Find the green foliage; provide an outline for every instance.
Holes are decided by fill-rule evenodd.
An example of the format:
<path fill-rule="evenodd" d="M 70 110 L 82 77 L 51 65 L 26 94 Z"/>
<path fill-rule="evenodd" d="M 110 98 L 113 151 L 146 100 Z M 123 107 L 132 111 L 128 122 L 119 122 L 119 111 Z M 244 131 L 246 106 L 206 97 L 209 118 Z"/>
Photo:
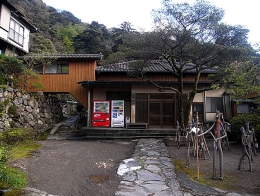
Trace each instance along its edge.
<path fill-rule="evenodd" d="M 64 43 L 65 52 L 63 53 L 67 53 L 70 54 L 74 53 L 74 46 L 73 39 L 79 34 L 83 32 L 85 27 L 81 26 L 77 24 L 73 25 L 70 22 L 66 27 L 62 27 L 58 28 L 57 33 L 58 37 L 63 40 L 63 45 Z"/>
<path fill-rule="evenodd" d="M 0 147 L 0 183 L 1 181 L 5 181 L 9 178 L 7 178 L 7 174 L 6 172 L 7 168 L 6 164 L 8 159 L 7 150 L 5 147 Z M 1 189 L 1 184 L 0 187 Z"/>
<path fill-rule="evenodd" d="M 245 100 L 249 98 L 256 97 L 260 95 L 260 77 L 259 79 L 260 71 L 259 60 L 258 58 L 253 60 L 244 62 L 236 62 L 232 63 L 224 68 L 218 70 L 218 73 L 210 76 L 210 78 L 215 81 L 214 82 L 220 86 L 225 88 L 228 94 L 229 93 L 233 99 L 238 99 Z"/>
<path fill-rule="evenodd" d="M 2 178 L 0 180 L 0 189 L 14 188 L 16 189 L 20 188 L 24 188 L 25 187 L 27 183 L 26 174 L 22 171 L 18 169 L 5 166 L 5 167 L 1 172 L 0 170 L 0 175 L 2 175 Z"/>
<path fill-rule="evenodd" d="M 27 68 L 26 67 L 22 62 L 23 61 L 19 60 L 15 57 L 11 57 L 1 54 L 0 57 L 0 84 L 5 85 L 3 84 L 9 83 L 13 83 L 17 86 L 19 83 L 19 76 L 22 74 L 24 74 Z"/>
<path fill-rule="evenodd" d="M 46 38 L 43 36 L 35 36 L 33 41 L 33 45 L 31 49 L 30 48 L 31 53 L 40 54 L 53 54 L 57 53 L 57 51 L 53 43 L 50 39 Z"/>
<path fill-rule="evenodd" d="M 175 91 L 178 101 L 177 105 L 180 115 L 179 121 L 182 127 L 187 126 L 189 121 L 189 115 L 191 111 L 191 107 L 196 94 L 214 89 L 213 86 L 203 86 L 199 85 L 200 77 L 204 71 L 208 69 L 212 71 L 226 66 L 236 60 L 244 59 L 250 49 L 247 39 L 248 30 L 240 26 L 230 26 L 221 22 L 224 15 L 224 11 L 216 6 L 210 5 L 208 1 L 198 0 L 194 4 L 182 3 L 175 3 L 171 0 L 162 0 L 163 7 L 161 9 L 152 11 L 155 23 L 155 31 L 146 33 L 130 32 L 125 33 L 123 37 L 120 45 L 116 48 L 118 55 L 113 54 L 111 58 L 109 56 L 109 62 L 119 57 L 125 57 L 125 61 L 131 61 L 131 65 L 136 64 L 130 68 L 134 69 L 133 73 L 127 74 L 141 80 L 149 80 L 145 74 L 144 68 L 150 64 L 151 59 L 155 59 L 162 58 L 167 61 L 168 65 L 157 63 L 160 67 L 174 76 L 178 81 L 178 87 L 167 87 L 167 89 Z M 183 96 L 183 79 L 186 73 L 192 70 L 195 80 L 190 89 L 188 99 L 184 106 Z M 151 81 L 150 82 L 159 88 L 163 88 Z"/>
<path fill-rule="evenodd" d="M 8 114 L 12 116 L 16 116 L 17 114 L 17 107 L 15 105 L 11 105 L 8 109 Z"/>
<path fill-rule="evenodd" d="M 0 85 L 0 89 L 1 88 L 5 91 L 7 89 L 7 85 Z M 0 80 L 1 80 L 1 79 L 0 78 Z"/>
<path fill-rule="evenodd" d="M 9 130 L 4 132 L 5 136 L 5 143 L 12 145 L 16 143 L 20 143 L 30 140 L 28 141 L 33 140 L 34 135 L 34 131 L 32 129 L 18 128 L 12 128 Z"/>
<path fill-rule="evenodd" d="M 17 144 L 11 146 L 8 152 L 9 156 L 10 156 L 9 161 L 10 162 L 23 158 L 27 158 L 31 156 L 33 152 L 35 152 L 40 146 L 40 144 L 35 142 L 26 140 L 25 142 Z"/>
<path fill-rule="evenodd" d="M 73 39 L 74 43 L 75 51 L 75 53 L 88 53 L 92 54 L 101 52 L 106 56 L 112 52 L 111 47 L 112 46 L 110 38 L 110 33 L 106 27 L 102 24 L 93 21 L 90 25 L 88 25 L 86 29 L 81 33 Z"/>
<path fill-rule="evenodd" d="M 2 102 L 0 102 L 0 114 L 1 114 L 5 111 L 7 106 L 10 102 L 10 99 L 6 98 L 8 99 L 6 99 Z"/>
<path fill-rule="evenodd" d="M 13 189 L 4 194 L 7 195 L 22 195 L 23 191 L 18 190 L 25 187 L 27 183 L 27 178 L 26 173 L 18 169 L 7 166 L 9 162 L 14 161 L 21 158 L 25 158 L 29 156 L 33 151 L 37 150 L 40 146 L 40 144 L 32 142 L 33 134 L 33 130 L 29 129 L 24 129 L 18 128 L 16 129 L 12 129 L 9 131 L 4 132 L 0 132 L 0 142 L 2 147 L 0 147 L 0 189 Z"/>
<path fill-rule="evenodd" d="M 42 53 L 40 49 L 47 49 L 42 45 L 37 44 L 39 43 L 34 43 L 35 37 L 41 36 L 50 41 L 49 45 L 51 44 L 54 46 L 55 50 L 61 52 L 59 53 L 64 53 L 64 49 L 63 40 L 59 38 L 57 34 L 57 30 L 61 27 L 66 27 L 70 22 L 73 26 L 77 25 L 85 27 L 85 23 L 81 22 L 82 21 L 74 16 L 74 15 L 67 11 L 59 11 L 52 7 L 46 5 L 43 1 L 39 0 L 27 1 L 29 0 L 10 0 L 11 3 L 20 10 L 31 23 L 38 29 L 38 33 L 30 33 L 30 53 L 32 52 L 36 53 L 38 52 Z"/>
<path fill-rule="evenodd" d="M 3 132 L 0 132 L 0 146 L 2 146 L 4 142 L 5 138 L 5 136 Z"/>
<path fill-rule="evenodd" d="M 7 149 L 4 147 L 0 147 L 0 189 L 15 188 L 21 188 L 25 186 L 26 184 L 26 177 L 25 173 L 17 169 L 8 167 L 7 164 L 8 159 L 9 161 L 8 153 Z"/>
<path fill-rule="evenodd" d="M 39 89 L 37 90 L 42 89 L 44 88 L 44 85 L 40 82 L 31 82 L 30 84 L 31 88 L 35 89 Z"/>
<path fill-rule="evenodd" d="M 0 112 L 3 113 L 4 112 L 6 107 L 3 102 L 0 102 Z"/>
<path fill-rule="evenodd" d="M 16 126 L 15 121 L 11 121 L 9 122 L 10 128 L 16 128 Z"/>
<path fill-rule="evenodd" d="M 24 196 L 26 193 L 26 191 L 21 189 L 15 189 L 11 190 L 5 193 L 4 196 Z"/>
<path fill-rule="evenodd" d="M 245 125 L 246 122 L 249 122 L 250 126 L 255 128 L 255 133 L 258 138 L 258 141 L 260 141 L 260 125 L 259 127 L 260 119 L 260 112 L 258 111 L 259 112 L 244 114 L 233 118 L 229 121 L 231 125 L 232 132 L 231 136 L 233 140 L 238 141 L 240 141 L 241 137 L 240 128 Z"/>

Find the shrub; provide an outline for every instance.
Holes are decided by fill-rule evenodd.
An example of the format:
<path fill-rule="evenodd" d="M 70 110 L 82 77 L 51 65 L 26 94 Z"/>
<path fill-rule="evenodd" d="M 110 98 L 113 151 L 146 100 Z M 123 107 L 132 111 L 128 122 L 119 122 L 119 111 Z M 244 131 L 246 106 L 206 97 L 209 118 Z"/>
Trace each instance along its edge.
<path fill-rule="evenodd" d="M 5 139 L 5 136 L 3 132 L 0 132 L 0 145 L 1 147 Z"/>
<path fill-rule="evenodd" d="M 10 145 L 20 142 L 20 143 L 24 142 L 28 140 L 33 140 L 34 136 L 34 131 L 32 129 L 18 128 L 11 128 L 10 130 L 5 132 L 5 142 Z"/>
<path fill-rule="evenodd" d="M 16 116 L 17 114 L 17 107 L 15 105 L 11 105 L 8 110 L 8 114 L 11 116 Z"/>
<path fill-rule="evenodd" d="M 231 126 L 232 130 L 232 139 L 236 140 L 236 141 L 240 140 L 241 136 L 240 129 L 243 125 L 244 127 L 246 122 L 248 122 L 249 123 L 251 128 L 254 127 L 255 129 L 255 133 L 257 137 L 257 138 L 260 142 L 260 137 L 259 139 L 260 133 L 260 125 L 258 125 L 260 122 L 260 116 L 258 112 L 256 113 L 250 113 L 241 115 L 237 117 L 232 118 L 230 121 Z"/>
<path fill-rule="evenodd" d="M 4 147 L 0 147 L 0 182 L 4 182 L 8 179 L 7 176 L 7 168 L 6 164 L 8 159 L 7 153 L 7 149 Z M 3 188 L 2 186 L 1 188 Z"/>

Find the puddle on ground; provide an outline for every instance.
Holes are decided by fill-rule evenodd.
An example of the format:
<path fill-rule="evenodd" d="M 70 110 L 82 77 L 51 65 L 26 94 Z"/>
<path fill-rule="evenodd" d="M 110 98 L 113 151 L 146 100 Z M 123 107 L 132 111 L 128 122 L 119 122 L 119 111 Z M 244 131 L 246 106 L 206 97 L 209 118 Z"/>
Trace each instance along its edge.
<path fill-rule="evenodd" d="M 100 174 L 96 175 L 91 175 L 90 177 L 90 181 L 94 183 L 100 183 L 108 180 L 109 178 L 109 176 L 105 174 Z"/>

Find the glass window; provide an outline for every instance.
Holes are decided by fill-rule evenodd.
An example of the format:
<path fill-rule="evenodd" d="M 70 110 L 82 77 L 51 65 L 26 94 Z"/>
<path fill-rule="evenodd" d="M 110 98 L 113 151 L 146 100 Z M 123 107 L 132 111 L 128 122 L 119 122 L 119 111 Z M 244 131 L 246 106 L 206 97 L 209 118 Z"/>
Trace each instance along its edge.
<path fill-rule="evenodd" d="M 218 111 L 223 112 L 223 98 L 221 97 L 207 97 L 206 100 L 206 112 L 209 113 L 215 113 L 218 109 Z"/>
<path fill-rule="evenodd" d="M 69 62 L 67 61 L 56 61 L 58 62 L 54 62 L 50 65 L 46 65 L 45 72 L 47 74 L 68 74 L 69 72 Z"/>
<path fill-rule="evenodd" d="M 12 19 L 10 21 L 9 37 L 11 39 L 20 45 L 23 45 L 24 37 L 24 29 L 19 23 Z"/>
<path fill-rule="evenodd" d="M 47 74 L 56 74 L 57 72 L 57 65 L 52 65 L 54 64 L 50 65 L 46 65 L 45 72 Z"/>
<path fill-rule="evenodd" d="M 36 73 L 41 74 L 43 73 L 43 66 L 42 65 L 38 65 L 33 68 L 33 69 Z"/>
<path fill-rule="evenodd" d="M 237 113 L 241 114 L 248 113 L 249 113 L 249 104 L 247 103 L 240 103 L 242 104 L 238 104 L 237 107 Z"/>

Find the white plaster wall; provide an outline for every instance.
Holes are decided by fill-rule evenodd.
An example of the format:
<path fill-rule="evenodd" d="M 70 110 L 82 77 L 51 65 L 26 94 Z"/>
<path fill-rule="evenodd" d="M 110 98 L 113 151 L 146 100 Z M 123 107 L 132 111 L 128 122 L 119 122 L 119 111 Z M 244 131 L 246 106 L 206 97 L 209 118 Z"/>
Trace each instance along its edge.
<path fill-rule="evenodd" d="M 11 14 L 10 10 L 3 4 L 2 3 L 0 14 L 1 14 L 0 17 L 0 27 L 6 30 L 7 31 L 9 31 L 9 26 Z"/>
<path fill-rule="evenodd" d="M 11 16 L 11 12 L 9 8 L 2 4 L 0 14 L 0 37 L 7 41 L 17 48 L 21 49 L 27 52 L 29 52 L 29 41 L 30 31 L 28 27 L 26 27 L 26 25 L 20 22 L 16 18 Z M 10 23 L 10 19 L 11 17 L 22 26 L 24 27 L 24 41 L 23 46 L 20 45 L 8 38 L 9 27 Z"/>
<path fill-rule="evenodd" d="M 223 97 L 223 93 L 226 91 L 223 89 L 213 89 L 215 90 L 207 91 L 205 92 L 205 96 L 208 97 Z"/>

